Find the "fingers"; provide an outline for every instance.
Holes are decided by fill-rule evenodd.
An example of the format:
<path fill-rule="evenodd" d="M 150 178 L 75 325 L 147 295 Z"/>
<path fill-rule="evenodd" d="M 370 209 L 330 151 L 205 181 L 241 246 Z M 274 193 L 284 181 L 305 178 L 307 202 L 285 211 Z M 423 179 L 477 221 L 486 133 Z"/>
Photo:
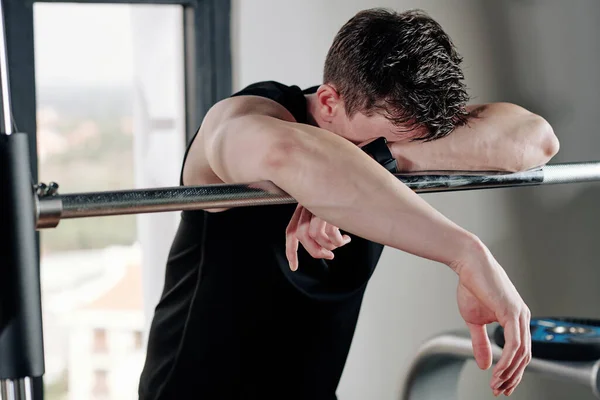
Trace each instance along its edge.
<path fill-rule="evenodd" d="M 530 360 L 526 358 L 521 361 L 521 362 L 516 373 L 508 380 L 503 383 L 500 389 L 501 392 L 504 392 L 505 395 L 509 396 L 514 390 L 518 385 L 521 381 L 523 376 L 524 371 Z"/>
<path fill-rule="evenodd" d="M 522 376 L 520 376 L 511 388 L 509 388 L 506 392 L 505 390 L 505 395 L 508 396 L 512 395 L 512 394 L 517 386 L 520 382 L 522 380 Z"/>
<path fill-rule="evenodd" d="M 523 342 L 521 346 L 517 352 L 513 361 L 511 365 L 504 372 L 501 377 L 508 380 L 520 372 L 519 367 L 521 366 L 522 362 L 528 355 L 528 346 L 526 342 L 528 338 L 526 330 L 527 330 L 523 323 L 525 323 L 524 318 L 521 318 L 520 323 L 520 337 L 523 338 Z"/>
<path fill-rule="evenodd" d="M 302 208 L 301 214 L 298 223 L 298 227 L 296 233 L 296 237 L 312 257 L 317 258 L 333 259 L 334 257 L 333 253 L 328 249 L 323 247 L 310 236 L 310 227 L 312 215 L 309 211 L 304 208 Z"/>
<path fill-rule="evenodd" d="M 346 235 L 342 236 L 338 228 L 317 217 L 313 216 L 310 223 L 309 234 L 311 238 L 324 248 L 331 251 L 350 242 L 350 237 Z"/>
<path fill-rule="evenodd" d="M 327 223 L 323 220 L 317 217 L 313 217 L 310 222 L 309 232 L 309 236 L 315 241 L 322 247 L 328 250 L 334 250 L 337 246 L 333 244 L 328 235 L 326 231 Z"/>
<path fill-rule="evenodd" d="M 292 271 L 298 270 L 298 257 L 297 253 L 300 242 L 304 246 L 308 253 L 314 258 L 334 259 L 334 255 L 331 251 L 337 248 L 349 243 L 351 239 L 348 235 L 342 235 L 338 228 L 313 215 L 312 213 L 300 205 L 298 205 L 286 230 L 286 255 Z"/>
<path fill-rule="evenodd" d="M 296 271 L 298 268 L 298 256 L 297 254 L 299 243 L 298 239 L 293 235 L 286 239 L 286 255 L 289 264 L 292 271 Z"/>
<path fill-rule="evenodd" d="M 517 353 L 521 347 L 520 324 L 518 318 L 511 318 L 504 326 L 505 343 L 501 357 L 494 369 L 493 379 L 491 385 L 493 390 L 497 391 L 505 382 L 504 374 L 511 365 Z"/>
<path fill-rule="evenodd" d="M 531 360 L 531 342 L 530 319 L 530 313 L 528 309 L 521 315 L 520 327 L 521 329 L 521 336 L 524 338 L 521 352 L 522 354 L 513 364 L 513 365 L 504 375 L 508 377 L 504 385 L 507 388 L 503 391 L 507 396 L 512 393 L 522 379 L 525 369 Z"/>
<path fill-rule="evenodd" d="M 286 230 L 286 256 L 289 264 L 292 271 L 296 271 L 298 268 L 298 258 L 297 253 L 299 242 L 296 236 L 298 225 L 299 220 L 301 215 L 302 207 L 298 205 Z"/>
<path fill-rule="evenodd" d="M 349 243 L 351 239 L 348 235 L 342 235 L 338 228 L 330 224 L 326 224 L 325 232 L 329 238 L 329 239 L 336 247 L 340 247 Z"/>
<path fill-rule="evenodd" d="M 476 361 L 480 369 L 486 370 L 492 365 L 492 351 L 490 341 L 485 328 L 485 325 L 478 325 L 467 323 L 472 339 L 473 353 Z"/>
<path fill-rule="evenodd" d="M 505 344 L 501 358 L 495 369 L 492 385 L 495 395 L 502 393 L 508 396 L 512 393 L 521 380 L 525 369 L 531 360 L 531 344 L 530 321 L 530 311 L 525 306 L 524 311 L 517 314 L 517 318 L 511 318 L 504 326 Z"/>

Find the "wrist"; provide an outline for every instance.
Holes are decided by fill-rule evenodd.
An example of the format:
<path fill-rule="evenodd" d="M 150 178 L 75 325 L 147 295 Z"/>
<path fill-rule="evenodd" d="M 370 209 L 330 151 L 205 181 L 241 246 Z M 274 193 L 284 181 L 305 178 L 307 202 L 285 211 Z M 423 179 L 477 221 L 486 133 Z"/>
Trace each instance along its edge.
<path fill-rule="evenodd" d="M 407 157 L 406 144 L 403 145 L 399 142 L 394 142 L 390 143 L 386 143 L 393 157 L 397 163 L 397 167 L 398 171 L 407 172 L 414 171 L 418 168 L 415 162 L 411 160 Z"/>
<path fill-rule="evenodd" d="M 391 152 L 389 144 L 384 137 L 379 137 L 361 146 L 363 151 L 364 151 L 387 170 L 392 173 L 396 173 L 398 170 L 397 165 L 397 161 Z"/>
<path fill-rule="evenodd" d="M 476 260 L 481 260 L 488 257 L 489 251 L 483 242 L 474 234 L 465 231 L 463 235 L 459 238 L 458 243 L 455 248 L 456 252 L 447 264 L 459 277 L 464 272 L 464 267 L 468 265 L 477 265 L 482 264 Z"/>

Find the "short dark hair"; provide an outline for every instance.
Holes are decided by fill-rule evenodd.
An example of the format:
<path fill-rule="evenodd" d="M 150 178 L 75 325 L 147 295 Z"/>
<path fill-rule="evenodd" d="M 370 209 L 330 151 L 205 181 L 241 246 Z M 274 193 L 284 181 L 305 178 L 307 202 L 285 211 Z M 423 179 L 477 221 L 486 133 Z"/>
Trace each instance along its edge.
<path fill-rule="evenodd" d="M 379 8 L 360 11 L 344 25 L 337 34 L 327 55 L 324 70 L 324 83 L 333 85 L 344 100 L 346 112 L 350 118 L 358 111 L 371 115 L 375 112 L 381 113 L 394 124 L 411 127 L 422 126 L 427 128 L 428 133 L 415 139 L 428 141 L 447 136 L 456 126 L 464 124 L 467 120 L 466 104 L 469 100 L 461 67 L 462 60 L 450 38 L 438 23 L 421 10 L 411 10 L 400 13 Z"/>

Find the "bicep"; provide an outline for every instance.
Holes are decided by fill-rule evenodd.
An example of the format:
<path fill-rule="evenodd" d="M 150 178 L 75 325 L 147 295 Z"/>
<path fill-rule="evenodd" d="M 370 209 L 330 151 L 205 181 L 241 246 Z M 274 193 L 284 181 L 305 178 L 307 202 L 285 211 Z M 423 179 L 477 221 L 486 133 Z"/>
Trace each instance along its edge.
<path fill-rule="evenodd" d="M 468 113 L 467 120 L 471 123 L 476 122 L 481 119 L 486 120 L 491 118 L 500 119 L 529 116 L 533 115 L 532 113 L 522 107 L 515 104 L 502 102 L 492 103 L 474 104 L 466 106 L 466 109 Z"/>
<path fill-rule="evenodd" d="M 274 147 L 285 141 L 290 141 L 289 134 L 294 118 L 284 107 L 268 98 L 234 98 L 219 107 L 228 107 L 228 110 L 217 112 L 213 115 L 207 115 L 206 123 L 202 128 L 203 145 L 207 160 L 214 173 L 223 181 L 229 183 L 241 183 L 252 182 L 265 179 L 264 173 L 265 163 Z"/>

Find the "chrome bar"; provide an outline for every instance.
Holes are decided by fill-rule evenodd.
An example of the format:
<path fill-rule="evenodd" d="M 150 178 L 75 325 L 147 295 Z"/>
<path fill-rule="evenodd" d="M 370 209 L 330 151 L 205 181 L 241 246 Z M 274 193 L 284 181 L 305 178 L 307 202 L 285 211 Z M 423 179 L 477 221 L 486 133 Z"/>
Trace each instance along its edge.
<path fill-rule="evenodd" d="M 422 345 L 411 365 L 405 380 L 401 400 L 420 400 L 437 399 L 456 400 L 460 375 L 466 362 L 473 359 L 472 343 L 468 332 L 451 332 L 432 338 Z M 533 358 L 526 369 L 527 373 L 537 373 L 542 375 L 546 378 L 560 380 L 585 386 L 591 391 L 596 398 L 600 398 L 600 360 L 593 362 L 562 362 Z M 492 345 L 494 363 L 499 360 L 502 352 L 501 348 L 495 344 L 493 338 L 490 338 Z"/>
<path fill-rule="evenodd" d="M 4 134 L 9 135 L 13 133 L 13 126 L 12 119 L 8 72 L 7 52 L 6 41 L 6 28 L 4 18 L 3 5 L 3 1 L 0 1 L 0 134 Z"/>
<path fill-rule="evenodd" d="M 7 400 L 8 398 L 8 386 L 13 384 L 12 383 L 6 380 L 0 380 L 0 400 Z M 11 385 L 11 389 L 12 391 L 12 387 Z"/>
<path fill-rule="evenodd" d="M 0 400 L 33 400 L 32 392 L 33 394 L 32 380 L 27 377 L 26 378 L 11 380 L 13 379 L 0 380 Z"/>
<path fill-rule="evenodd" d="M 130 214 L 184 210 L 238 207 L 260 205 L 268 205 L 294 203 L 296 201 L 272 183 L 266 181 L 252 184 L 226 185 L 191 186 L 102 192 L 94 193 L 83 193 L 49 197 L 50 200 L 60 199 L 62 203 L 62 211 L 59 219 Z M 40 198 L 41 206 L 45 203 L 46 199 Z M 40 208 L 40 216 L 45 211 Z M 55 206 L 53 212 L 57 211 Z"/>
<path fill-rule="evenodd" d="M 600 162 L 580 162 L 582 163 L 551 164 L 544 167 L 544 184 L 552 184 L 575 183 L 594 181 L 598 180 L 600 176 Z"/>
<path fill-rule="evenodd" d="M 287 204 L 296 203 L 294 199 L 271 182 L 265 181 L 250 184 L 194 186 L 115 191 L 46 196 L 40 197 L 36 203 L 37 229 L 56 227 L 61 219 L 158 212 L 251 206 Z M 515 173 L 445 171 L 403 174 L 396 174 L 397 178 L 418 193 L 428 193 L 452 191 L 498 188 L 593 181 L 600 181 L 600 162 L 574 163 L 547 165 L 536 169 Z"/>
<path fill-rule="evenodd" d="M 33 385 L 33 381 L 31 378 L 27 377 L 23 379 L 22 378 L 23 390 L 23 396 L 22 398 L 26 400 L 33 400 L 34 395 L 33 397 L 34 390 Z"/>

